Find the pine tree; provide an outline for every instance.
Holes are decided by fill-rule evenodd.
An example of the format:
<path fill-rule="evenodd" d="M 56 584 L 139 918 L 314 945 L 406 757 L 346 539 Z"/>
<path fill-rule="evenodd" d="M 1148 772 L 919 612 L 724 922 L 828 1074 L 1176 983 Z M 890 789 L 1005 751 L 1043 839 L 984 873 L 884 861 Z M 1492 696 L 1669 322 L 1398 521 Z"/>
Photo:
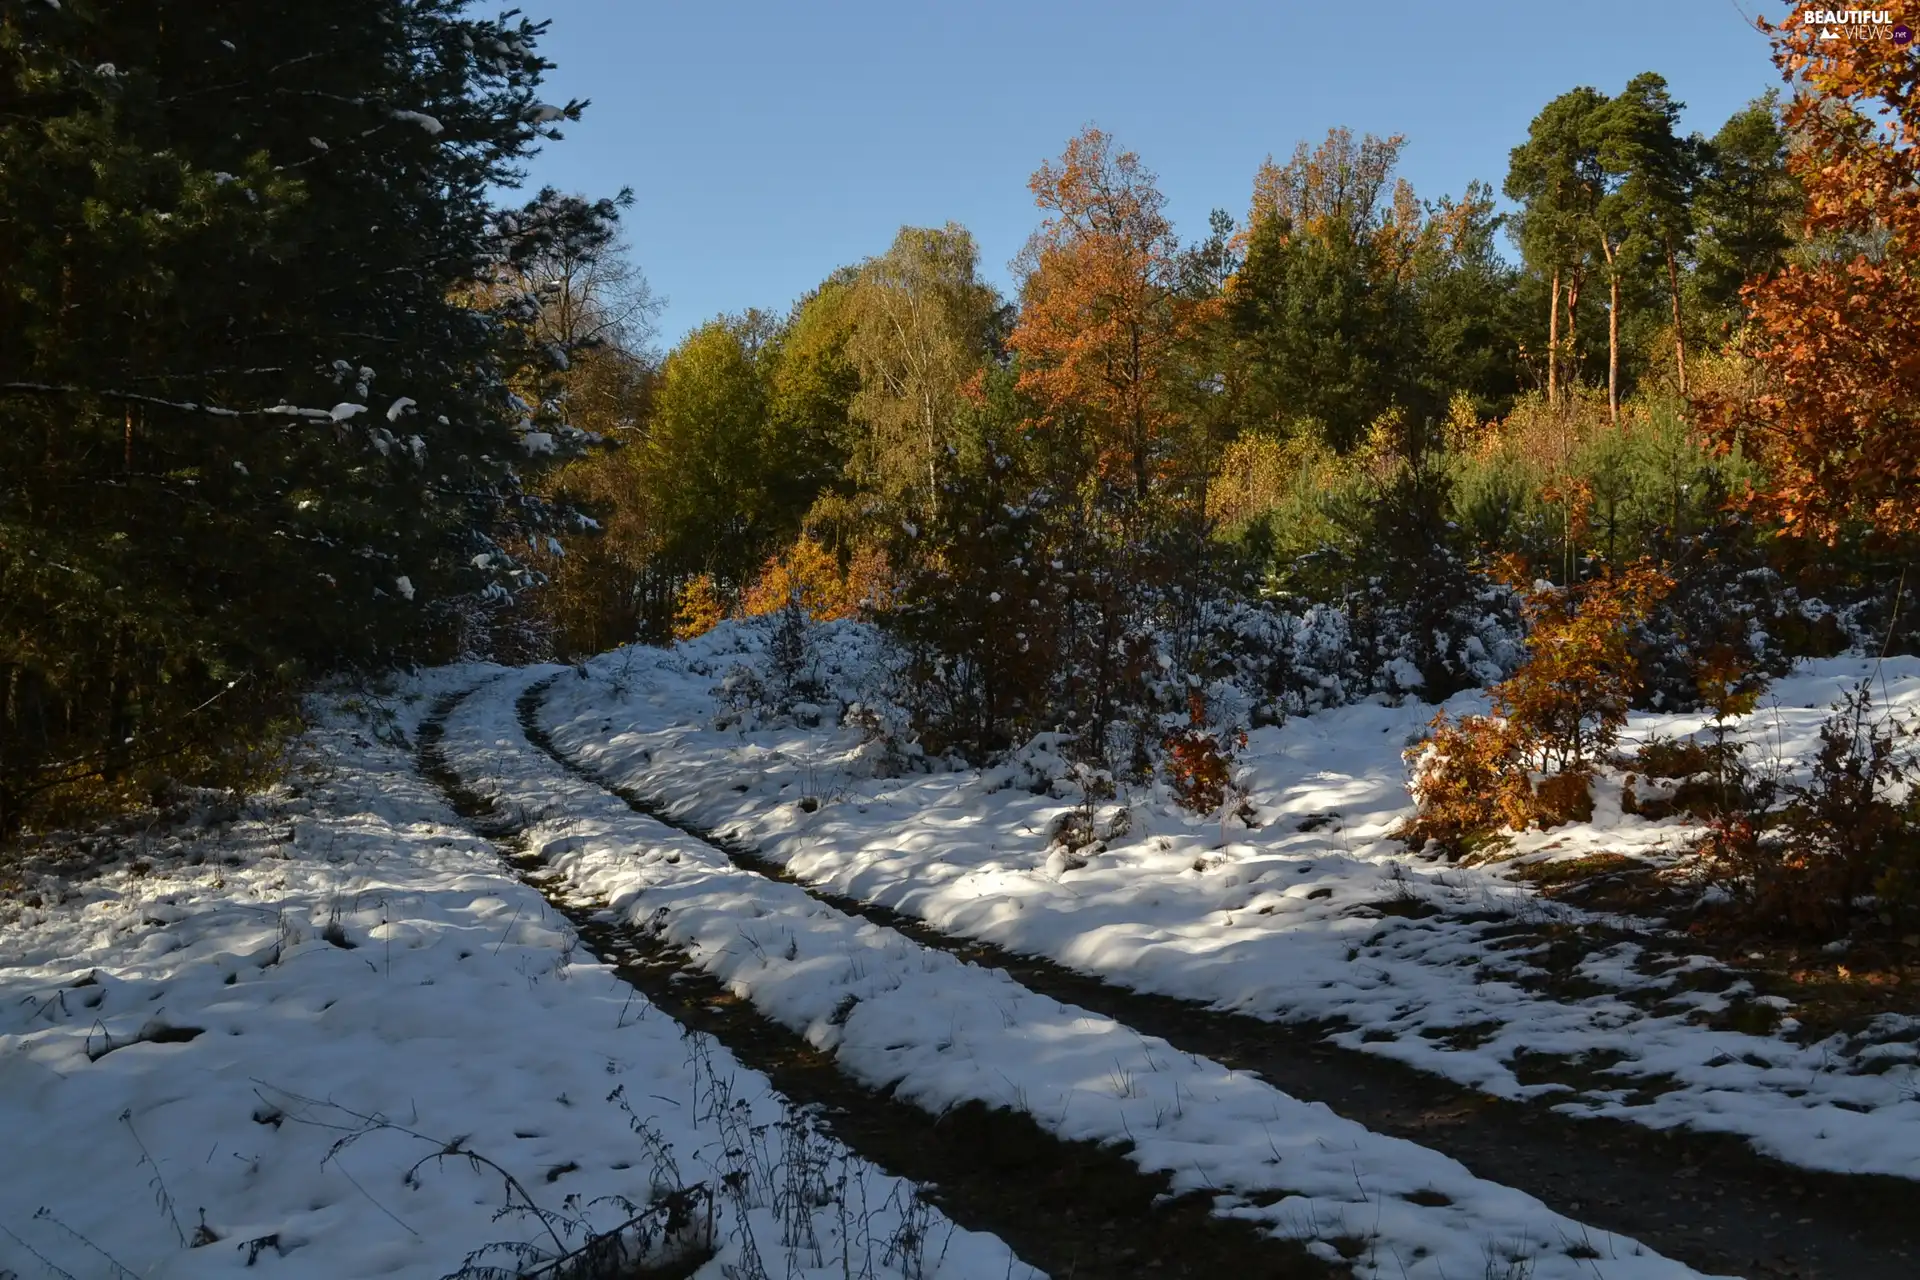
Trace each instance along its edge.
<path fill-rule="evenodd" d="M 1697 137 L 1683 137 L 1675 130 L 1683 104 L 1671 99 L 1664 78 L 1645 72 L 1630 80 L 1623 92 L 1596 114 L 1593 122 L 1595 150 L 1610 189 L 1601 202 L 1600 221 L 1610 234 L 1620 236 L 1622 250 L 1632 258 L 1652 257 L 1664 266 L 1671 310 L 1677 387 L 1683 397 L 1688 388 L 1680 265 L 1694 235 L 1693 197 L 1701 172 L 1704 143 Z M 1610 328 L 1614 334 L 1610 383 L 1618 416 L 1618 272 L 1614 272 L 1615 290 Z"/>
<path fill-rule="evenodd" d="M 1549 281 L 1547 384 L 1549 402 L 1558 403 L 1562 389 L 1576 372 L 1570 357 L 1577 355 L 1578 304 L 1596 240 L 1596 219 L 1604 181 L 1591 135 L 1591 118 L 1606 103 L 1606 97 L 1590 87 L 1580 87 L 1554 98 L 1530 123 L 1528 141 L 1512 150 L 1504 192 L 1523 207 L 1513 226 L 1527 266 Z M 1563 295 L 1567 322 L 1565 340 L 1561 338 L 1560 315 Z"/>
<path fill-rule="evenodd" d="M 1737 312 L 1740 287 L 1777 269 L 1784 263 L 1805 203 L 1798 181 L 1789 170 L 1787 140 L 1781 124 L 1777 91 L 1770 91 L 1730 117 L 1706 146 L 1696 211 L 1700 229 L 1695 277 L 1705 303 L 1723 313 Z"/>
<path fill-rule="evenodd" d="M 511 382 L 547 361 L 499 308 L 471 305 L 471 286 L 518 250 L 524 234 L 494 221 L 487 190 L 514 182 L 516 162 L 581 108 L 540 103 L 539 23 L 467 18 L 457 0 L 358 0 L 324 7 L 279 0 L 211 0 L 188 11 L 153 0 L 104 0 L 86 5 L 13 5 L 0 12 L 0 242 L 0 612 L 0 829 L 56 799 L 118 798 L 222 755 L 219 745 L 287 708 L 285 693 L 303 673 L 431 655 L 474 605 L 505 600 L 529 577 L 515 553 L 550 517 L 521 487 L 521 472 L 567 439 L 550 406 L 517 399 Z"/>

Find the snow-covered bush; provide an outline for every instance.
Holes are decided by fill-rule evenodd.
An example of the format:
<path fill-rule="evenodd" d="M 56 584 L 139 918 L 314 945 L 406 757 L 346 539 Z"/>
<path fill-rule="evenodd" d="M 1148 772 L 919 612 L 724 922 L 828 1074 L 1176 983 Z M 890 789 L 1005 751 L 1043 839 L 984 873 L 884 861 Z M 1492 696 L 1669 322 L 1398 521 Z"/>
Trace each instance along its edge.
<path fill-rule="evenodd" d="M 1763 776 L 1742 789 L 1740 802 L 1715 815 L 1702 848 L 1742 923 L 1792 935 L 1824 938 L 1843 937 L 1861 924 L 1909 932 L 1920 920 L 1920 768 L 1920 722 L 1876 711 L 1871 682 L 1864 680 L 1842 694 L 1823 727 L 1809 777 L 1803 782 Z"/>

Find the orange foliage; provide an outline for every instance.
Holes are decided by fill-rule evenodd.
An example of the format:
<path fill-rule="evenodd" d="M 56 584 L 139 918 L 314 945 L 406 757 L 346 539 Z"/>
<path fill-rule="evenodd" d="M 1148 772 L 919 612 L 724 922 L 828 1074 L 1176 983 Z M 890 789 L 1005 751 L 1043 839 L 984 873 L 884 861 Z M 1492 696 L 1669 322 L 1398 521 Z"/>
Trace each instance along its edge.
<path fill-rule="evenodd" d="M 883 548 L 872 545 L 860 545 L 851 555 L 844 577 L 844 596 L 852 612 L 869 615 L 885 612 L 892 606 L 899 592 L 899 581 Z"/>
<path fill-rule="evenodd" d="M 844 573 L 834 555 L 813 537 L 804 534 L 782 554 L 768 558 L 759 575 L 743 592 L 739 613 L 748 617 L 772 614 L 796 602 L 812 621 L 831 621 L 871 614 L 887 608 L 896 592 L 895 579 L 883 549 L 864 546 L 855 551 Z"/>
<path fill-rule="evenodd" d="M 1090 127 L 1070 142 L 1059 163 L 1044 163 L 1029 182 L 1038 206 L 1049 213 L 1025 248 L 1020 318 L 1008 342 L 1021 355 L 1020 389 L 1041 405 L 1043 424 L 1056 429 L 1084 420 L 1093 460 L 1104 475 L 1131 481 L 1137 496 L 1146 497 L 1157 470 L 1155 453 L 1173 420 L 1165 393 L 1173 350 L 1191 324 L 1194 308 L 1178 299 L 1179 246 L 1152 175 L 1132 152 L 1117 152 L 1109 135 Z"/>
<path fill-rule="evenodd" d="M 1522 608 L 1529 618 L 1528 661 L 1512 678 L 1492 688 L 1494 705 L 1545 769 L 1575 770 L 1614 745 L 1638 684 L 1637 666 L 1628 650 L 1628 633 L 1672 586 L 1672 580 L 1646 562 L 1567 588 L 1527 588 L 1518 561 L 1511 558 L 1502 566 L 1510 584 L 1523 591 Z"/>
<path fill-rule="evenodd" d="M 1189 725 L 1166 734 L 1162 744 L 1167 754 L 1166 769 L 1176 801 L 1188 811 L 1204 815 L 1219 812 L 1231 791 L 1231 771 L 1234 751 L 1247 745 L 1247 732 L 1238 729 L 1216 732 L 1207 725 L 1208 710 L 1205 696 L 1197 690 L 1189 693 Z"/>
<path fill-rule="evenodd" d="M 1643 562 L 1618 573 L 1567 588 L 1526 585 L 1517 559 L 1508 558 L 1501 573 L 1522 595 L 1531 624 L 1526 665 L 1490 691 L 1496 716 L 1435 717 L 1429 739 L 1405 752 L 1419 813 L 1404 834 L 1415 840 L 1433 839 L 1457 854 L 1497 828 L 1524 829 L 1531 821 L 1547 827 L 1592 816 L 1591 762 L 1615 745 L 1639 677 L 1627 644 L 1629 631 L 1673 584 L 1665 575 Z M 1530 770 L 1536 764 L 1551 775 L 1535 783 Z"/>
<path fill-rule="evenodd" d="M 1815 254 L 1745 288 L 1751 316 L 1746 344 L 1772 376 L 1759 398 L 1745 406 L 1723 399 L 1701 405 L 1723 445 L 1740 439 L 1766 463 L 1771 481 L 1761 505 L 1795 532 L 1833 541 L 1850 521 L 1863 521 L 1884 535 L 1920 531 L 1920 89 L 1913 50 L 1884 40 L 1821 39 L 1823 29 L 1798 8 L 1773 32 L 1775 64 L 1798 89 L 1785 120 L 1799 143 L 1790 161 L 1807 194 L 1806 232 L 1846 247 Z M 1885 0 L 1893 22 L 1920 27 L 1920 0 Z M 1867 251 L 1883 235 L 1884 251 Z"/>
<path fill-rule="evenodd" d="M 1270 218 L 1284 219 L 1292 233 L 1332 240 L 1336 232 L 1355 242 L 1372 233 L 1376 207 L 1406 140 L 1402 134 L 1383 139 L 1368 134 L 1356 146 L 1351 131 L 1343 127 L 1330 130 L 1327 139 L 1312 151 L 1301 141 L 1286 166 L 1277 165 L 1270 155 L 1256 173 L 1248 228 Z M 1410 187 L 1402 179 L 1396 186 L 1389 223 L 1405 227 L 1409 221 L 1418 226 L 1419 210 Z"/>
<path fill-rule="evenodd" d="M 1499 828 L 1524 829 L 1532 816 L 1531 787 L 1521 759 L 1523 752 L 1520 737 L 1510 725 L 1493 717 L 1466 716 L 1454 722 L 1444 712 L 1433 718 L 1429 740 L 1406 750 L 1405 757 L 1414 774 L 1410 786 L 1420 812 L 1405 834 L 1420 843 L 1430 838 L 1456 854 L 1467 851 L 1473 840 Z"/>

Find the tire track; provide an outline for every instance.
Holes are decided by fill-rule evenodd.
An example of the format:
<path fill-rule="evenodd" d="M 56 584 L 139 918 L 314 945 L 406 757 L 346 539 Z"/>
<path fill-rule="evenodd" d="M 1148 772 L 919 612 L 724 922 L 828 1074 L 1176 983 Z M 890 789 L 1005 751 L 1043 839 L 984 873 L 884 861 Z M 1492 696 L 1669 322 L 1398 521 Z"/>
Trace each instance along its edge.
<path fill-rule="evenodd" d="M 711 1036 L 743 1063 L 763 1073 L 794 1105 L 818 1108 L 834 1137 L 870 1163 L 915 1183 L 957 1225 L 998 1236 L 1024 1260 L 1061 1280 L 1211 1280 L 1270 1277 L 1274 1280 L 1326 1280 L 1348 1274 L 1247 1223 L 1215 1216 L 1207 1194 L 1168 1197 L 1169 1178 L 1145 1175 L 1126 1159 L 1124 1148 L 1056 1139 L 1023 1114 L 971 1104 L 937 1116 L 848 1080 L 830 1057 L 759 1013 L 676 949 L 644 930 L 613 921 L 599 906 L 558 892 L 541 859 L 527 853 L 520 815 L 505 813 L 462 781 L 443 750 L 446 720 L 477 687 L 439 698 L 417 732 L 417 766 L 475 832 L 492 842 L 515 873 L 572 923 L 584 947 L 680 1025 Z M 531 720 L 548 681 L 533 685 L 516 705 L 524 724 Z"/>
<path fill-rule="evenodd" d="M 1621 1120 L 1566 1117 L 1539 1103 L 1494 1098 L 1395 1061 L 1327 1043 L 1330 1024 L 1282 1024 L 1209 1008 L 1200 1003 L 1134 991 L 1041 958 L 941 932 L 921 919 L 811 885 L 746 845 L 675 817 L 661 802 L 602 776 L 559 749 L 538 719 L 551 679 L 529 686 L 515 704 L 527 740 L 568 772 L 618 797 L 632 810 L 718 849 L 739 868 L 799 888 L 818 902 L 984 968 L 999 969 L 1032 991 L 1096 1012 L 1180 1049 L 1253 1074 L 1296 1098 L 1318 1101 L 1377 1132 L 1407 1139 L 1455 1158 L 1481 1177 L 1525 1191 L 1561 1213 L 1635 1239 L 1699 1270 L 1760 1280 L 1911 1280 L 1920 1273 L 1920 1188 L 1905 1179 L 1873 1175 L 1841 1175 L 1807 1170 L 1761 1155 L 1738 1136 L 1688 1130 L 1656 1131 Z"/>

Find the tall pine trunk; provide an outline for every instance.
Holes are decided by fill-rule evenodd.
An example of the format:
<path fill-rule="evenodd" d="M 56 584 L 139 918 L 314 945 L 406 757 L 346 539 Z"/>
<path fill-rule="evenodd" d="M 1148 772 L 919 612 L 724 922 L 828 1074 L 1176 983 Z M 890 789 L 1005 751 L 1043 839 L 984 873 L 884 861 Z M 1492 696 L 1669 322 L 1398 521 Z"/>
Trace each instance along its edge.
<path fill-rule="evenodd" d="M 1678 386 L 1680 394 L 1684 397 L 1688 392 L 1688 381 L 1685 360 L 1685 345 L 1682 324 L 1682 307 L 1676 255 L 1671 239 L 1665 242 L 1665 255 L 1670 288 Z"/>
<path fill-rule="evenodd" d="M 1569 390 L 1577 384 L 1578 366 L 1577 332 L 1578 306 L 1584 280 L 1584 272 L 1576 270 L 1570 274 L 1566 287 L 1566 312 L 1567 326 L 1566 348 L 1568 353 L 1566 383 Z"/>
<path fill-rule="evenodd" d="M 1620 285 L 1614 248 L 1603 233 L 1601 237 L 1601 246 L 1608 269 L 1609 283 L 1609 339 L 1608 392 L 1610 424 L 1617 426 L 1619 415 L 1619 329 Z"/>
<path fill-rule="evenodd" d="M 1552 275 L 1549 314 L 1549 339 L 1547 377 L 1547 397 L 1550 407 L 1558 403 L 1559 340 L 1559 312 L 1561 285 L 1559 270 L 1556 266 Z"/>

